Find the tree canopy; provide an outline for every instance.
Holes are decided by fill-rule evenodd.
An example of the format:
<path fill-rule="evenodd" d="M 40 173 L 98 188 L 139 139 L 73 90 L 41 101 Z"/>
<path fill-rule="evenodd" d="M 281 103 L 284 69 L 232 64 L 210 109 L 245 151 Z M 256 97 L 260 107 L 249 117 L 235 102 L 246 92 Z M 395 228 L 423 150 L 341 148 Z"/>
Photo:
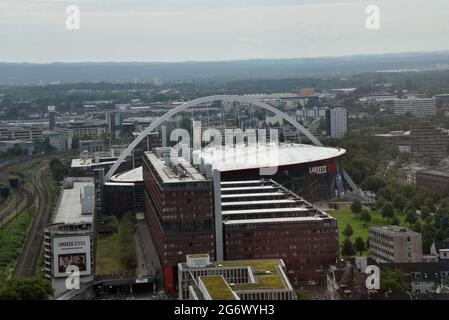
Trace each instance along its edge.
<path fill-rule="evenodd" d="M 0 290 L 0 300 L 46 300 L 50 298 L 53 293 L 53 289 L 49 281 L 41 277 L 35 277 L 33 278 L 18 278 L 12 279 L 6 282 L 4 286 Z"/>

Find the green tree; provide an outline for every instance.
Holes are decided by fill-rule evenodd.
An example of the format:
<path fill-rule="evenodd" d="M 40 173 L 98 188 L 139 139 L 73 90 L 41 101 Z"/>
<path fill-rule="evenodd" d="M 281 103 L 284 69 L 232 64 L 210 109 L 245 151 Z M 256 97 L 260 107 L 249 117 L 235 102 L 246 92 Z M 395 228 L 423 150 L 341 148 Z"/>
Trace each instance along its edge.
<path fill-rule="evenodd" d="M 405 222 L 410 223 L 408 224 L 412 225 L 416 222 L 418 218 L 416 214 L 412 212 L 411 212 L 407 213 L 407 214 L 405 218 Z"/>
<path fill-rule="evenodd" d="M 436 212 L 436 215 L 449 215 L 449 207 L 448 207 L 445 205 L 440 205 L 440 206 Z"/>
<path fill-rule="evenodd" d="M 53 294 L 53 289 L 49 281 L 41 277 L 36 277 L 32 278 L 15 278 L 8 281 L 6 283 L 0 290 L 0 300 L 46 300 L 50 298 Z"/>
<path fill-rule="evenodd" d="M 425 207 L 429 208 L 430 212 L 433 212 L 435 208 L 434 200 L 432 198 L 428 197 L 425 201 L 424 203 L 424 207 Z"/>
<path fill-rule="evenodd" d="M 432 213 L 431 208 L 426 205 L 422 208 L 421 212 L 421 216 L 423 220 L 424 220 L 431 216 L 431 211 Z"/>
<path fill-rule="evenodd" d="M 64 177 L 68 175 L 69 171 L 68 167 L 62 163 L 59 159 L 55 158 L 51 160 L 49 164 L 51 172 L 53 177 L 56 182 L 59 182 L 64 179 Z"/>
<path fill-rule="evenodd" d="M 355 239 L 354 246 L 355 251 L 359 252 L 360 255 L 362 255 L 362 252 L 366 250 L 366 247 L 365 242 L 362 237 L 358 237 Z"/>
<path fill-rule="evenodd" d="M 391 225 L 400 226 L 400 221 L 398 217 L 397 216 L 393 216 L 393 218 L 391 218 L 390 223 Z"/>
<path fill-rule="evenodd" d="M 42 139 L 35 139 L 33 142 L 33 148 L 34 146 L 33 154 L 44 154 L 46 155 L 54 153 L 54 152 L 58 150 L 55 147 L 50 144 L 50 140 L 49 137 L 46 137 Z"/>
<path fill-rule="evenodd" d="M 396 190 L 391 185 L 387 185 L 379 190 L 376 194 L 377 197 L 382 197 L 387 201 L 392 201 L 393 199 L 393 195 L 397 194 L 396 193 Z"/>
<path fill-rule="evenodd" d="M 435 233 L 435 240 L 439 241 L 443 240 L 448 237 L 449 237 L 449 215 L 445 214 L 443 215 L 437 215 L 436 214 L 434 223 Z"/>
<path fill-rule="evenodd" d="M 407 275 L 398 269 L 394 269 L 388 268 L 381 271 L 380 291 L 386 293 L 406 293 L 408 289 L 407 280 Z"/>
<path fill-rule="evenodd" d="M 410 202 L 409 202 L 406 207 L 404 211 L 406 215 L 411 214 L 416 214 L 416 207 Z"/>
<path fill-rule="evenodd" d="M 377 198 L 376 203 L 376 208 L 379 210 L 381 210 L 385 204 L 386 202 L 385 198 L 381 196 Z"/>
<path fill-rule="evenodd" d="M 357 199 L 355 199 L 351 205 L 351 211 L 354 213 L 360 213 L 362 210 L 362 206 L 361 202 Z"/>
<path fill-rule="evenodd" d="M 363 210 L 361 216 L 361 220 L 365 222 L 365 223 L 369 223 L 371 220 L 371 216 L 368 210 Z"/>
<path fill-rule="evenodd" d="M 377 192 L 386 185 L 385 181 L 382 177 L 378 176 L 369 176 L 363 181 L 362 186 L 365 189 L 373 192 Z"/>
<path fill-rule="evenodd" d="M 382 217 L 387 218 L 393 218 L 394 216 L 394 208 L 391 202 L 387 201 L 384 205 L 382 209 Z"/>
<path fill-rule="evenodd" d="M 345 238 L 345 239 L 342 246 L 342 252 L 341 252 L 344 257 L 349 257 L 354 255 L 355 253 L 354 249 L 353 244 L 349 238 Z"/>
<path fill-rule="evenodd" d="M 347 224 L 343 232 L 344 235 L 349 238 L 353 235 L 353 229 L 351 225 L 349 224 Z"/>
<path fill-rule="evenodd" d="M 412 229 L 414 231 L 420 233 L 422 232 L 422 224 L 418 221 L 417 221 L 413 224 Z"/>
<path fill-rule="evenodd" d="M 401 194 L 397 194 L 393 199 L 393 203 L 392 203 L 395 208 L 400 212 L 404 211 L 405 208 L 407 204 L 407 198 Z"/>
<path fill-rule="evenodd" d="M 430 248 L 434 240 L 434 231 L 432 223 L 427 222 L 426 221 L 422 227 L 422 233 L 421 231 L 422 236 L 422 239 L 423 253 L 427 254 L 430 252 Z"/>

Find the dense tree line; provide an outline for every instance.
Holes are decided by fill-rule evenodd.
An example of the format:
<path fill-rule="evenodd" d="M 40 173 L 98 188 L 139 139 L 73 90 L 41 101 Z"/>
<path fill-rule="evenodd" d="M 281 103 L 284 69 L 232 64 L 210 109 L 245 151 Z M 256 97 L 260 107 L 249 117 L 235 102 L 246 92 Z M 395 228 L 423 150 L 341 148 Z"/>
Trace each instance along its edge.
<path fill-rule="evenodd" d="M 52 287 L 50 282 L 42 277 L 34 277 L 32 278 L 15 278 L 8 281 L 0 289 L 0 300 L 47 300 L 52 296 L 54 291 Z"/>
<path fill-rule="evenodd" d="M 63 180 L 69 173 L 69 168 L 67 164 L 63 164 L 59 159 L 55 158 L 51 160 L 49 164 L 53 179 L 57 182 L 59 182 Z"/>
<path fill-rule="evenodd" d="M 0 151 L 0 158 L 17 157 L 17 156 L 26 155 L 29 153 L 18 145 L 14 145 L 13 147 L 5 151 Z"/>

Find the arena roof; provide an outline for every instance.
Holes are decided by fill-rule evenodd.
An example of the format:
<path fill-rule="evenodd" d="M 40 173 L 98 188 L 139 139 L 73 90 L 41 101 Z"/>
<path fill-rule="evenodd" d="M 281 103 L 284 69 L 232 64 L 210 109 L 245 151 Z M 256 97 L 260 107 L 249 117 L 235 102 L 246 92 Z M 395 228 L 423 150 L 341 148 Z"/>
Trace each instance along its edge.
<path fill-rule="evenodd" d="M 223 221 L 223 224 L 228 225 L 254 224 L 265 223 L 284 223 L 295 222 L 316 221 L 321 221 L 325 218 L 330 218 L 328 217 L 311 216 L 308 216 L 304 217 L 293 217 L 271 218 L 249 219 L 235 220 Z"/>
<path fill-rule="evenodd" d="M 294 199 L 271 199 L 267 200 L 249 201 L 244 201 L 226 202 L 222 202 L 222 207 L 229 206 L 238 206 L 259 205 L 276 205 L 289 203 L 293 203 L 298 202 Z"/>
<path fill-rule="evenodd" d="M 139 167 L 132 170 L 117 174 L 111 177 L 111 182 L 130 183 L 138 182 L 142 182 L 143 180 L 143 173 L 142 166 Z"/>
<path fill-rule="evenodd" d="M 287 207 L 283 208 L 277 208 L 259 209 L 261 208 L 255 209 L 231 210 L 228 210 L 222 211 L 222 215 L 227 215 L 248 214 L 257 214 L 274 213 L 295 212 L 308 212 L 311 210 L 310 209 L 303 207 Z"/>
<path fill-rule="evenodd" d="M 281 144 L 277 145 L 271 144 L 262 145 L 258 144 L 253 146 L 244 146 L 244 145 L 232 147 L 210 148 L 194 151 L 203 160 L 205 164 L 211 164 L 213 168 L 222 172 L 229 171 L 252 169 L 262 168 L 277 167 L 314 162 L 339 157 L 346 153 L 346 149 L 338 148 L 322 147 L 304 144 Z"/>

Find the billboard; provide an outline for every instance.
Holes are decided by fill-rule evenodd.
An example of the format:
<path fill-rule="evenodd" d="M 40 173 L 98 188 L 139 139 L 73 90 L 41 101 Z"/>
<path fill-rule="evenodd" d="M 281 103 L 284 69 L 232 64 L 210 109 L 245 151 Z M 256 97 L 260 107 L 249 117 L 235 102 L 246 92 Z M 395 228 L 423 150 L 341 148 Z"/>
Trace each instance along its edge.
<path fill-rule="evenodd" d="M 70 237 L 58 237 L 53 239 L 53 277 L 67 277 L 69 274 L 65 271 L 70 265 L 74 265 L 78 267 L 81 276 L 91 274 L 91 251 L 90 236 L 74 236 Z"/>

